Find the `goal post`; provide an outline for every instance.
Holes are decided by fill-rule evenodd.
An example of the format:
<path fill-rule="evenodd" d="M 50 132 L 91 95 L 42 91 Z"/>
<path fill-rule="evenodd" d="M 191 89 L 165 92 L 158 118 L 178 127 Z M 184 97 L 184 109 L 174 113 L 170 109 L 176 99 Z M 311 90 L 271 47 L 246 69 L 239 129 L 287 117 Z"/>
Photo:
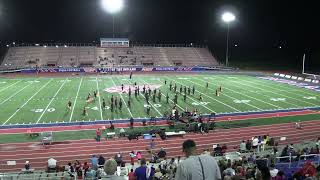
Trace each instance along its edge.
<path fill-rule="evenodd" d="M 318 74 L 310 73 L 306 72 L 306 67 L 305 69 L 306 65 L 305 67 L 306 58 L 306 54 L 303 54 L 302 63 L 302 73 L 303 75 L 312 76 L 314 80 L 315 79 L 320 79 L 320 75 Z"/>

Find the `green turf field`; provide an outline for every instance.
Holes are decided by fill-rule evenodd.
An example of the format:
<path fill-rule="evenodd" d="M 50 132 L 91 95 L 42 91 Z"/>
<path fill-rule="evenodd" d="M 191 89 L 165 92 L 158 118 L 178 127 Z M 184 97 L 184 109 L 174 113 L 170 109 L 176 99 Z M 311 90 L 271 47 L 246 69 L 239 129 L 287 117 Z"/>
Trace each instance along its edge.
<path fill-rule="evenodd" d="M 92 121 L 96 120 L 121 119 L 127 119 L 132 116 L 136 118 L 160 117 L 167 113 L 170 113 L 174 103 L 173 102 L 174 92 L 169 90 L 169 83 L 177 84 L 177 92 L 180 92 L 180 86 L 191 87 L 191 95 L 186 97 L 188 101 L 184 102 L 182 94 L 178 96 L 178 110 L 182 112 L 186 107 L 190 110 L 197 108 L 202 114 L 242 112 L 284 109 L 293 108 L 316 107 L 320 106 L 319 98 L 320 94 L 316 92 L 309 90 L 266 80 L 262 80 L 252 76 L 238 75 L 215 75 L 211 74 L 191 75 L 167 75 L 169 76 L 147 74 L 149 75 L 134 75 L 131 81 L 128 76 L 93 76 L 54 78 L 18 78 L 14 79 L 4 78 L 0 78 L 0 125 L 59 122 Z M 127 108 L 128 94 L 116 92 L 112 93 L 106 92 L 105 89 L 114 90 L 117 85 L 119 90 L 122 84 L 127 85 L 132 85 L 136 82 L 140 87 L 140 91 L 144 85 L 149 86 L 160 86 L 162 95 L 160 103 L 157 97 L 156 102 L 152 102 L 152 95 L 150 98 L 151 114 L 147 116 L 145 105 L 147 105 L 144 95 L 142 93 L 136 98 L 133 90 L 131 98 L 131 109 Z M 123 105 L 122 110 L 117 109 L 112 113 L 110 109 L 110 99 L 112 94 L 123 101 Z M 86 103 L 86 99 L 90 91 L 92 96 L 95 90 L 99 90 L 99 94 L 94 102 Z M 221 84 L 223 93 L 217 98 L 215 91 Z M 72 108 L 68 111 L 67 106 L 68 99 L 72 102 Z M 107 105 L 106 109 L 101 108 L 103 97 Z M 89 115 L 85 116 L 81 114 L 85 106 Z M 167 92 L 170 97 L 169 104 L 166 103 L 166 97 Z M 192 86 L 195 85 L 195 94 L 192 96 Z M 199 94 L 201 94 L 204 100 L 199 101 Z M 205 88 L 208 81 L 209 87 Z M 166 79 L 167 85 L 163 84 Z M 181 93 L 184 94 L 184 87 Z"/>

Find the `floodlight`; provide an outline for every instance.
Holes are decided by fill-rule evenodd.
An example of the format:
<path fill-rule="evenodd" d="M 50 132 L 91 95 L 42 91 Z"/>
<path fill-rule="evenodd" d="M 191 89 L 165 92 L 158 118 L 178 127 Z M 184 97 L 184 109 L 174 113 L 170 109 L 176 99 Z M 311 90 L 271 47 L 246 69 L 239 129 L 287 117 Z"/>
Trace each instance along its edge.
<path fill-rule="evenodd" d="M 43 47 L 46 48 L 48 46 L 44 45 Z"/>
<path fill-rule="evenodd" d="M 39 44 L 35 44 L 35 46 L 39 46 Z"/>
<path fill-rule="evenodd" d="M 11 43 L 14 45 L 15 45 L 15 42 Z"/>
<path fill-rule="evenodd" d="M 6 46 L 9 47 L 8 43 Z"/>
<path fill-rule="evenodd" d="M 58 48 L 60 46 L 56 45 L 55 47 Z"/>
<path fill-rule="evenodd" d="M 114 14 L 120 11 L 123 7 L 123 0 L 101 0 L 101 4 L 103 8 L 103 9 L 109 13 Z"/>
<path fill-rule="evenodd" d="M 235 20 L 235 15 L 229 12 L 226 12 L 222 14 L 222 20 L 227 23 L 231 22 Z"/>
<path fill-rule="evenodd" d="M 65 49 L 67 46 L 68 45 L 64 45 Z"/>

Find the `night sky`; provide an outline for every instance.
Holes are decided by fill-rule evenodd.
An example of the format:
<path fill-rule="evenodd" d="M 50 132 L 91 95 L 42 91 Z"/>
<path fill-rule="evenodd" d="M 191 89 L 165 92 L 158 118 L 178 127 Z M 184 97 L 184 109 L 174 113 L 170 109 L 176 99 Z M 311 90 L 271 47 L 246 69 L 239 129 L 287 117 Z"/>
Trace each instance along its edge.
<path fill-rule="evenodd" d="M 319 51 L 320 23 L 316 1 L 242 0 L 183 0 L 126 0 L 124 10 L 115 16 L 116 37 L 128 37 L 132 41 L 144 43 L 192 43 L 206 44 L 221 57 L 225 48 L 226 26 L 220 20 L 221 13 L 225 10 L 230 10 L 236 13 L 237 19 L 230 27 L 230 45 L 238 44 L 238 46 L 230 49 L 235 55 L 251 51 L 267 53 L 269 51 L 277 51 L 281 45 L 281 51 L 296 57 L 305 52 L 314 52 Z M 102 37 L 112 37 L 112 16 L 104 11 L 100 5 L 100 0 L 0 0 L 0 42 L 9 41 L 35 42 L 52 40 L 62 42 L 91 42 Z"/>

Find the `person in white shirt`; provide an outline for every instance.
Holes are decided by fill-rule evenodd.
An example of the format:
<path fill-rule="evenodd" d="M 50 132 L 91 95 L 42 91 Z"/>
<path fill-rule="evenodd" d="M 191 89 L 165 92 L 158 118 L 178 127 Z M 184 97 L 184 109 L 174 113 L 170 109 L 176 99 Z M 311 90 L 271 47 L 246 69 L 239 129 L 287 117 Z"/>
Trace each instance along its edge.
<path fill-rule="evenodd" d="M 259 139 L 255 136 L 252 141 L 252 147 L 254 151 L 255 153 L 257 149 L 259 144 Z"/>
<path fill-rule="evenodd" d="M 48 171 L 53 170 L 57 169 L 56 168 L 57 160 L 55 160 L 55 159 L 51 157 L 51 158 L 48 159 Z"/>
<path fill-rule="evenodd" d="M 276 177 L 279 171 L 280 170 L 276 169 L 274 164 L 271 164 L 270 167 L 270 174 L 272 178 Z"/>
<path fill-rule="evenodd" d="M 192 140 L 186 140 L 183 144 L 183 151 L 186 155 L 186 159 L 182 162 L 178 166 L 175 178 L 177 180 L 219 180 L 221 179 L 221 175 L 219 167 L 216 160 L 211 156 L 207 155 L 196 155 L 196 145 L 194 141 Z"/>

